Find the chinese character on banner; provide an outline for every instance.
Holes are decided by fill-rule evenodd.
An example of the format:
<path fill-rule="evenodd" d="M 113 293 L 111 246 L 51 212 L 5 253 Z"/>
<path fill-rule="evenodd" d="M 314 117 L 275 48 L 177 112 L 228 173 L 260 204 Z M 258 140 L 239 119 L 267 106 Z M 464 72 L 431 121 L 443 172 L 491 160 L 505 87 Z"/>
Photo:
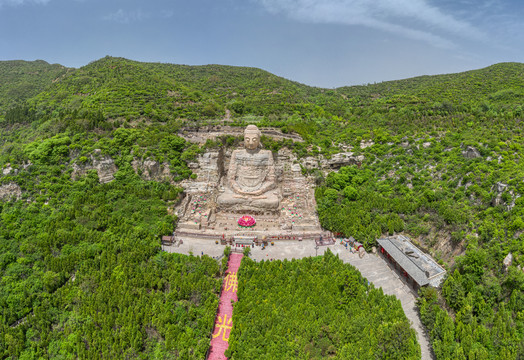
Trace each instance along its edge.
<path fill-rule="evenodd" d="M 219 320 L 215 327 L 218 330 L 217 333 L 212 335 L 214 339 L 222 334 L 222 340 L 228 342 L 229 336 L 229 334 L 225 335 L 227 330 L 231 330 L 232 326 L 232 320 L 231 318 L 227 319 L 227 314 L 224 314 L 224 317 L 219 316 Z"/>
<path fill-rule="evenodd" d="M 229 272 L 225 279 L 225 290 L 226 292 L 230 291 L 234 293 L 237 292 L 238 282 L 237 277 L 237 273 L 235 272 L 231 272 L 230 274 Z"/>

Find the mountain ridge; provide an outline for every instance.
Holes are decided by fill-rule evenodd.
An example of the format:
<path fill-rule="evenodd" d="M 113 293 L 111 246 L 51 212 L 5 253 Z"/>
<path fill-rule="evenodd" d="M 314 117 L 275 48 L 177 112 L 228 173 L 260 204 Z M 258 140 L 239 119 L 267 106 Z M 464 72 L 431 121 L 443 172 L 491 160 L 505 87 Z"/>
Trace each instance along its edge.
<path fill-rule="evenodd" d="M 162 63 L 139 62 L 122 58 L 104 57 L 79 68 L 67 68 L 57 64 L 51 65 L 42 60 L 31 62 L 9 61 L 0 62 L 0 70 L 10 64 L 47 66 L 50 71 L 59 67 L 62 72 L 33 82 L 25 80 L 25 87 L 31 86 L 36 89 L 20 97 L 16 96 L 24 86 L 17 83 L 4 90 L 0 87 L 0 116 L 10 106 L 28 100 L 33 106 L 37 103 L 53 108 L 61 107 L 76 108 L 85 101 L 88 108 L 98 107 L 110 117 L 126 117 L 135 118 L 146 115 L 130 103 L 131 99 L 144 107 L 147 103 L 160 108 L 160 116 L 167 116 L 168 112 L 178 112 L 177 116 L 191 116 L 198 114 L 210 118 L 216 115 L 224 115 L 224 109 L 236 100 L 245 102 L 243 110 L 241 105 L 232 105 L 241 113 L 252 113 L 256 115 L 267 115 L 268 110 L 278 114 L 283 110 L 289 112 L 291 104 L 303 103 L 316 104 L 330 102 L 333 109 L 351 105 L 366 105 L 378 100 L 402 95 L 416 97 L 413 101 L 447 101 L 456 103 L 483 95 L 483 100 L 503 89 L 520 97 L 524 92 L 518 83 L 524 76 L 524 64 L 515 62 L 494 64 L 485 68 L 457 73 L 437 75 L 426 75 L 374 84 L 347 86 L 331 89 L 313 87 L 280 77 L 259 68 L 223 65 L 185 65 Z M 8 80 L 2 82 L 4 89 L 9 82 L 5 72 L 0 71 L 0 77 Z M 129 101 L 119 108 L 110 105 L 126 100 L 126 95 Z M 259 109 L 268 105 L 271 109 L 264 111 Z M 122 90 L 124 96 L 118 96 L 118 90 Z M 204 115 L 204 105 L 209 105 Z M 168 106 L 169 101 L 176 105 Z M 60 107 L 57 102 L 64 102 Z"/>

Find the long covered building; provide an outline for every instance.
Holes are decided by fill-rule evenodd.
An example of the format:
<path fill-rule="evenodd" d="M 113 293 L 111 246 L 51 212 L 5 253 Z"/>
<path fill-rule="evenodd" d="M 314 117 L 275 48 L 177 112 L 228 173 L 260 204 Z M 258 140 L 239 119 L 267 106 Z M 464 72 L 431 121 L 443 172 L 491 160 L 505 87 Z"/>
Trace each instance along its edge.
<path fill-rule="evenodd" d="M 407 282 L 412 285 L 416 291 L 421 287 L 426 286 L 438 287 L 444 279 L 446 272 L 433 258 L 419 249 L 404 236 L 398 235 L 377 240 L 379 247 L 379 251 L 384 257 L 401 275 L 405 277 Z"/>

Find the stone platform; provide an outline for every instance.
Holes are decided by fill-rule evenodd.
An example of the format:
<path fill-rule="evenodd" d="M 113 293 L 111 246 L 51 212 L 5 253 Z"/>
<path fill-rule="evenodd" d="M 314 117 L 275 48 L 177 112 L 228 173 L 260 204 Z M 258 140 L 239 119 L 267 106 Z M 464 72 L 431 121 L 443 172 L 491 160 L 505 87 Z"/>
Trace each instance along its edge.
<path fill-rule="evenodd" d="M 202 223 L 194 222 L 187 222 L 179 225 L 175 233 L 176 238 L 205 238 L 218 240 L 223 239 L 230 239 L 236 236 L 245 236 L 254 237 L 259 240 L 265 240 L 269 241 L 282 240 L 317 239 L 323 234 L 318 222 L 315 225 L 315 219 L 307 219 L 308 223 L 304 221 L 293 220 L 293 216 L 298 219 L 299 215 L 290 216 L 274 214 L 259 214 L 252 212 L 246 212 L 241 215 L 237 213 L 227 213 L 221 212 L 211 217 L 213 222 L 207 222 L 207 226 L 202 226 Z M 238 219 L 244 215 L 249 215 L 255 218 L 256 222 L 255 226 L 248 228 L 238 226 Z M 206 220 L 205 215 L 202 219 Z"/>

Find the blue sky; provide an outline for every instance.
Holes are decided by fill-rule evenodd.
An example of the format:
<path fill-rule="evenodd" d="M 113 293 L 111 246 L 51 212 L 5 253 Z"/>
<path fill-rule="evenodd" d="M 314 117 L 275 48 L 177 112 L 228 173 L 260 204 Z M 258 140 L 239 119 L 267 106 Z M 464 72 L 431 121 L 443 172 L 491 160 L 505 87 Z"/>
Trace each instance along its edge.
<path fill-rule="evenodd" d="M 508 61 L 524 62 L 524 0 L 239 0 L 148 0 L 0 0 L 0 60 L 31 60 L 40 59 L 73 67 L 79 67 L 107 55 L 125 57 L 133 60 L 196 65 L 205 64 L 220 64 L 258 67 L 289 79 L 310 85 L 330 88 L 347 85 L 356 85 L 418 76 L 466 71 Z"/>

